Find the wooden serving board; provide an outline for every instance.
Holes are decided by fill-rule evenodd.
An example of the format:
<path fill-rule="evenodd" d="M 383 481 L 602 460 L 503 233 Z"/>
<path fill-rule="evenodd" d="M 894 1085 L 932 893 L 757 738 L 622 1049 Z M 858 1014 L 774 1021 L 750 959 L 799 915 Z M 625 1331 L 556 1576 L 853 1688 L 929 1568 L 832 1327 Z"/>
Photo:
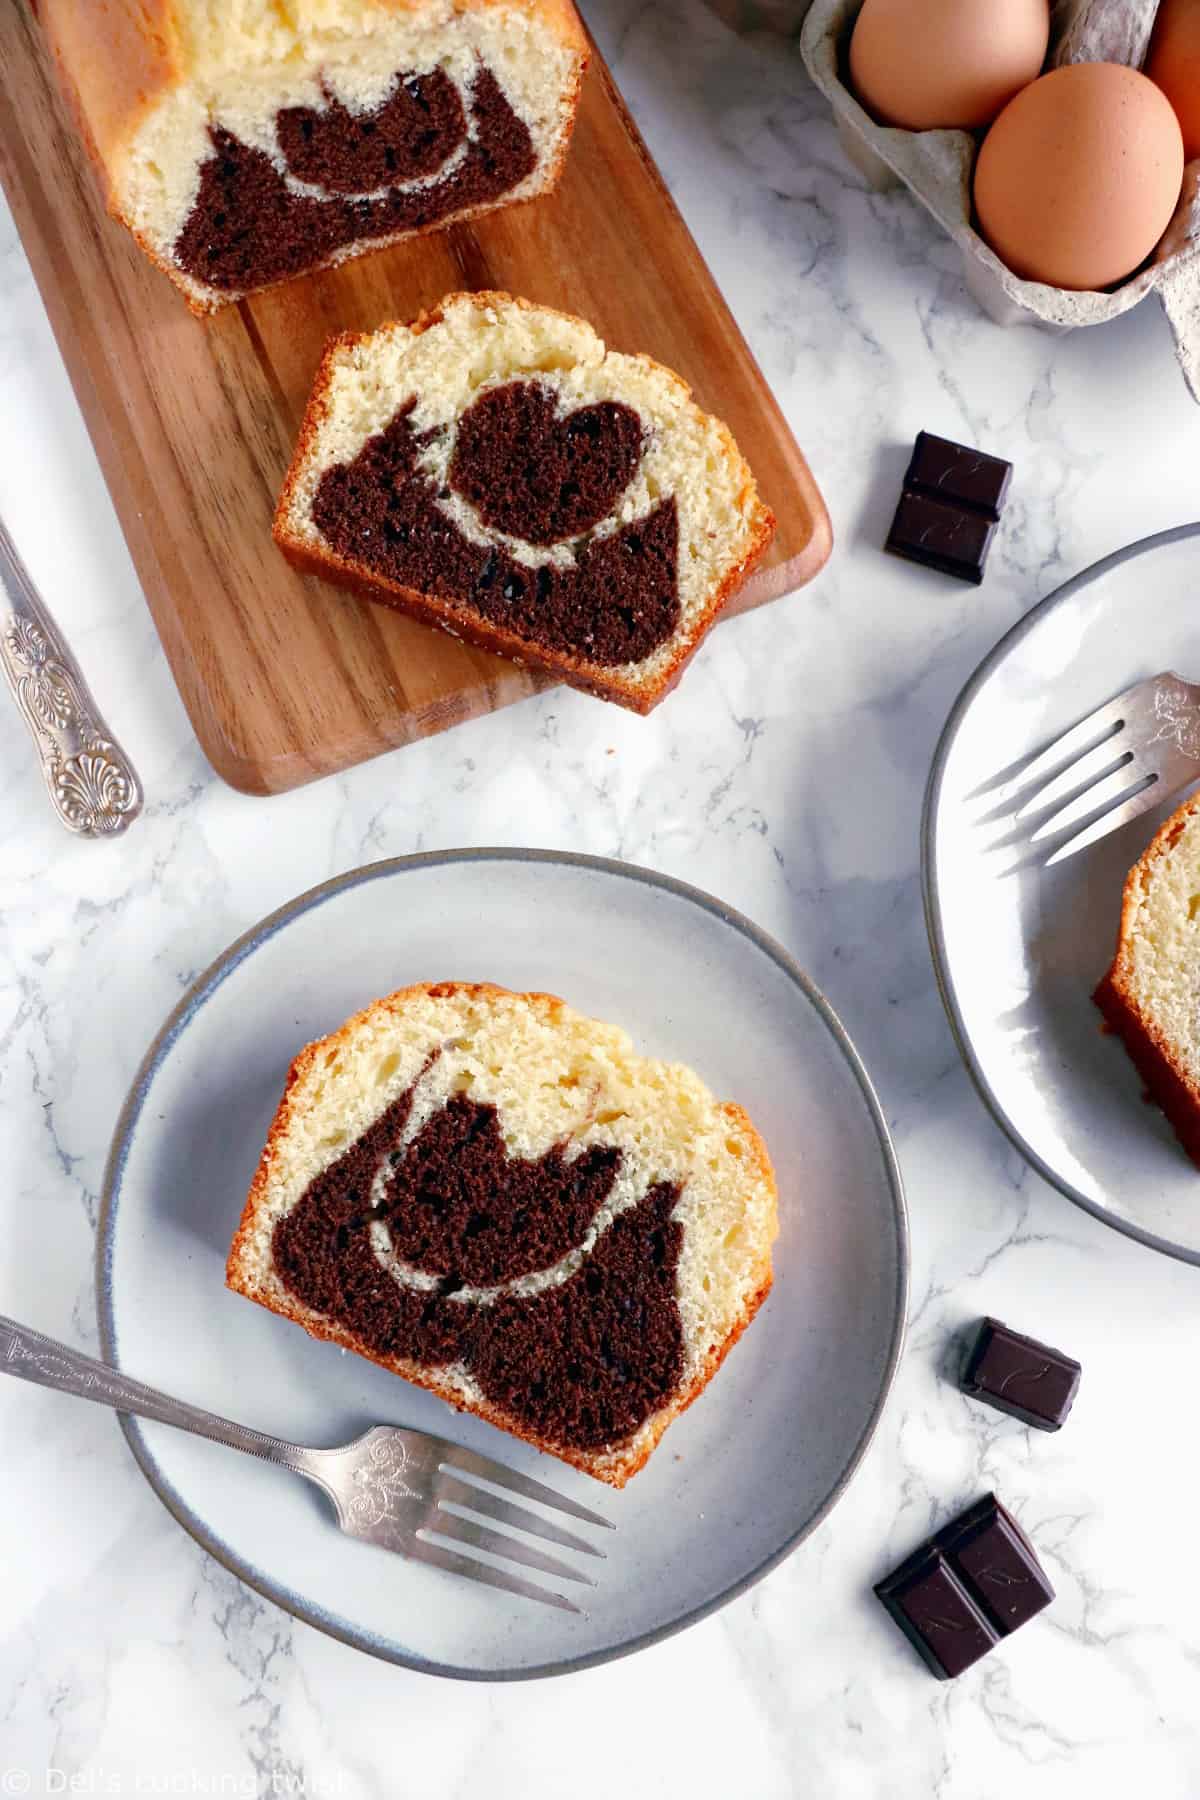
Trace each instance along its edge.
<path fill-rule="evenodd" d="M 223 779 L 247 793 L 279 792 L 515 700 L 543 685 L 536 676 L 290 570 L 269 536 L 273 509 L 322 347 L 332 333 L 411 317 L 454 289 L 498 288 L 580 314 L 616 349 L 645 351 L 683 374 L 702 405 L 727 420 L 780 523 L 776 544 L 730 610 L 771 600 L 813 578 L 828 556 L 832 538 L 824 505 L 803 457 L 598 54 L 587 73 L 567 172 L 552 195 L 277 288 L 201 322 L 104 210 L 98 182 L 64 109 L 26 0 L 0 4 L 0 173 L 181 695 L 205 753 Z"/>

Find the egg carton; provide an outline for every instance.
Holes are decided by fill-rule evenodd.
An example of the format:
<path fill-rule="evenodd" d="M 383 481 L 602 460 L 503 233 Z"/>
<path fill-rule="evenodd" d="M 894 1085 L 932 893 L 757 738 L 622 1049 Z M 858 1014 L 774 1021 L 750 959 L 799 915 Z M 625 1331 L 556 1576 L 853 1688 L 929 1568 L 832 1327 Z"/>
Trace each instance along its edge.
<path fill-rule="evenodd" d="M 997 256 L 972 226 L 972 172 L 978 141 L 964 130 L 911 131 L 880 126 L 866 112 L 842 79 L 850 33 L 863 0 L 812 0 L 801 34 L 801 51 L 810 76 L 832 104 L 841 142 L 851 162 L 877 191 L 903 184 L 917 197 L 961 249 L 966 286 L 983 311 L 1003 326 L 1035 324 L 1058 332 L 1098 324 L 1122 314 L 1155 292 L 1166 313 L 1183 375 L 1193 398 L 1200 400 L 1200 160 L 1187 165 L 1180 204 L 1151 264 L 1111 292 L 1077 292 L 1019 278 Z M 1057 12 L 1051 61 L 1101 59 L 1141 62 L 1155 10 L 1155 0 L 1090 0 L 1068 0 Z"/>

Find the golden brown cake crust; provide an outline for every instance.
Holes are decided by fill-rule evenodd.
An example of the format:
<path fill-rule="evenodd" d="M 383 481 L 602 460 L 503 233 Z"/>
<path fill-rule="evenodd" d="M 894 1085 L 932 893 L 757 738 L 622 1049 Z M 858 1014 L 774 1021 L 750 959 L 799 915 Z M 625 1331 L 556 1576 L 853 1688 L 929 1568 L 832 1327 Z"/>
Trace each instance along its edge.
<path fill-rule="evenodd" d="M 374 334 L 346 332 L 327 343 L 276 510 L 272 535 L 289 561 L 303 573 L 318 576 L 373 601 L 380 602 L 515 663 L 534 668 L 582 690 L 646 715 L 675 687 L 726 604 L 769 547 L 775 533 L 775 516 L 759 496 L 751 473 L 726 425 L 717 421 L 728 454 L 742 466 L 745 490 L 752 490 L 752 537 L 745 553 L 711 595 L 690 636 L 651 685 L 622 678 L 612 670 L 573 654 L 543 650 L 463 605 L 450 606 L 377 574 L 361 563 L 313 546 L 293 533 L 289 520 L 305 465 L 328 407 L 331 378 L 337 355 L 367 341 Z M 540 310 L 537 303 L 498 291 L 451 294 L 413 320 L 407 329 L 419 335 L 440 322 L 448 308 L 464 299 L 477 305 Z M 675 371 L 668 371 L 687 398 L 692 391 Z M 562 315 L 586 327 L 576 315 Z"/>
<path fill-rule="evenodd" d="M 1188 1155 L 1200 1167 L 1200 1088 L 1181 1064 L 1169 1039 L 1139 1004 L 1132 991 L 1132 941 L 1143 900 L 1153 880 L 1157 865 L 1173 848 L 1192 819 L 1200 810 L 1200 795 L 1190 799 L 1165 821 L 1138 862 L 1131 869 L 1125 881 L 1115 957 L 1111 966 L 1092 996 L 1111 1029 L 1120 1037 L 1151 1098 L 1163 1111 Z"/>
<path fill-rule="evenodd" d="M 124 214 L 117 198 L 115 172 L 123 153 L 145 119 L 166 93 L 189 77 L 178 31 L 174 0 L 40 0 L 38 12 L 62 90 L 101 180 L 108 210 L 128 227 L 146 256 L 181 290 L 191 311 L 202 317 L 244 296 L 207 294 L 179 268 L 159 253 Z M 580 60 L 568 104 L 573 117 L 592 44 L 571 0 L 454 0 L 455 11 L 464 13 L 497 7 L 539 18 Z M 456 213 L 452 219 L 352 246 L 312 266 L 310 272 L 423 235 L 495 210 L 495 202 Z M 571 142 L 567 133 L 554 163 L 546 169 L 534 199 L 551 190 L 560 178 Z M 373 0 L 379 13 L 419 12 L 428 0 Z"/>
<path fill-rule="evenodd" d="M 183 78 L 170 0 L 40 0 L 38 13 L 64 89 L 80 119 L 106 189 L 109 206 L 113 209 L 111 165 L 160 97 Z"/>
<path fill-rule="evenodd" d="M 264 1293 L 256 1280 L 250 1245 L 257 1212 L 267 1193 L 277 1150 L 289 1131 L 298 1088 L 317 1061 L 351 1042 L 361 1024 L 400 1009 L 412 995 L 489 997 L 509 996 L 510 991 L 491 983 L 415 983 L 369 1005 L 325 1038 L 306 1046 L 293 1061 L 231 1246 L 226 1273 L 227 1287 L 302 1328 L 312 1337 L 334 1343 L 431 1392 L 458 1410 L 477 1415 L 505 1432 L 613 1486 L 622 1488 L 645 1464 L 668 1426 L 700 1396 L 772 1290 L 773 1273 L 769 1249 L 761 1258 L 752 1290 L 722 1342 L 712 1348 L 693 1381 L 647 1422 L 627 1454 L 580 1452 L 544 1439 L 485 1398 L 465 1405 L 457 1392 L 442 1382 L 436 1370 L 406 1359 L 378 1355 L 347 1330 L 287 1295 Z M 776 1180 L 766 1147 L 742 1107 L 727 1102 L 719 1110 L 745 1134 L 757 1174 L 777 1200 Z M 519 997 L 554 1014 L 565 1006 L 557 996 L 529 992 Z"/>

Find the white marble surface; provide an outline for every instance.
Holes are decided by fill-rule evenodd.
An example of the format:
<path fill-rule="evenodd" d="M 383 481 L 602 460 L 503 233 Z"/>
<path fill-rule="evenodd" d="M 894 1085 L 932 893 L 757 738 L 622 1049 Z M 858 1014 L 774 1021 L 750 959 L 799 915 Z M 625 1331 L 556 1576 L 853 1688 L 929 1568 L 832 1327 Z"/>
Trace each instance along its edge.
<path fill-rule="evenodd" d="M 75 846 L 53 824 L 15 713 L 0 705 L 0 1168 L 0 1310 L 93 1347 L 92 1231 L 107 1139 L 144 1044 L 195 973 L 247 924 L 301 888 L 378 855 L 465 844 L 540 844 L 613 854 L 681 875 L 723 895 L 779 936 L 829 991 L 876 1077 L 907 1173 L 914 1255 L 910 1341 L 893 1399 L 863 1470 L 830 1521 L 772 1577 L 714 1619 L 638 1658 L 551 1684 L 461 1688 L 372 1663 L 264 1605 L 197 1550 L 143 1484 L 110 1415 L 9 1383 L 0 1397 L 0 1792 L 562 1796 L 988 1796 L 1195 1795 L 1200 1789 L 1200 1628 L 1195 1607 L 1192 1366 L 1200 1276 L 1105 1231 L 1031 1176 L 991 1124 L 960 1066 L 933 986 L 916 878 L 919 799 L 936 733 L 959 686 L 1000 632 L 1063 577 L 1123 542 L 1194 516 L 1199 425 L 1153 302 L 1097 333 L 1060 337 L 994 328 L 968 302 L 953 252 L 904 195 L 874 196 L 848 170 L 793 49 L 769 34 L 738 38 L 697 0 L 594 0 L 588 11 L 655 152 L 824 485 L 839 542 L 831 567 L 812 589 L 718 631 L 677 695 L 647 722 L 559 692 L 270 803 L 234 795 L 212 777 L 189 732 L 12 226 L 0 233 L 0 504 L 146 780 L 148 814 L 125 842 Z M 1059 1591 L 1054 1608 L 976 1672 L 948 1687 L 930 1680 L 869 1595 L 869 1583 L 928 1529 L 993 1483 L 1036 1537 Z M 908 443 L 920 426 L 978 443 L 1015 461 L 1014 493 L 985 587 L 962 589 L 879 553 Z M 1068 1430 L 1049 1438 L 970 1406 L 942 1375 L 949 1332 L 986 1308 L 1080 1355 L 1086 1379 Z"/>

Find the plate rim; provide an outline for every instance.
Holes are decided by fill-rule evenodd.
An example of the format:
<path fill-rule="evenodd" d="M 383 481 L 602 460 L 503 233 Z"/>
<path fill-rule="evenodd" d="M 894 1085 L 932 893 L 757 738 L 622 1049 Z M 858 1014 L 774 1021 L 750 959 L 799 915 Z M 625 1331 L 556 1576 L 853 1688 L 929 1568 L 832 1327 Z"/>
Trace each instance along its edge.
<path fill-rule="evenodd" d="M 981 688 L 1014 648 L 1053 611 L 1116 568 L 1167 545 L 1200 536 L 1200 520 L 1151 534 L 1121 547 L 1085 567 L 1031 607 L 986 654 L 958 694 L 939 736 L 925 789 L 921 819 L 921 881 L 924 915 L 936 982 L 956 1046 L 975 1089 L 995 1122 L 1036 1173 L 1071 1201 L 1104 1224 L 1148 1248 L 1194 1266 L 1200 1266 L 1200 1248 L 1191 1249 L 1120 1216 L 1085 1193 L 1043 1157 L 1025 1137 L 1002 1105 L 977 1055 L 963 1015 L 946 948 L 937 865 L 937 824 L 946 769 L 960 730 Z"/>
<path fill-rule="evenodd" d="M 120 1425 L 142 1475 L 160 1501 L 200 1547 L 247 1586 L 296 1619 L 353 1648 L 415 1672 L 475 1682 L 512 1682 L 576 1672 L 617 1660 L 673 1636 L 714 1613 L 763 1579 L 816 1530 L 843 1496 L 874 1439 L 894 1383 L 906 1336 L 911 1264 L 909 1217 L 901 1167 L 883 1109 L 861 1056 L 829 1000 L 778 941 L 735 908 L 681 879 L 610 857 L 548 849 L 490 846 L 413 853 L 363 864 L 308 888 L 245 930 L 196 977 L 155 1034 L 138 1067 L 114 1128 L 102 1182 L 95 1246 L 95 1284 L 102 1358 L 118 1369 L 111 1272 L 113 1239 L 122 1179 L 141 1113 L 156 1072 L 195 1012 L 239 964 L 293 920 L 341 892 L 414 869 L 486 862 L 551 864 L 634 881 L 697 905 L 740 933 L 775 962 L 815 1010 L 854 1077 L 874 1132 L 892 1207 L 897 1249 L 894 1309 L 889 1346 L 877 1394 L 850 1457 L 825 1501 L 782 1545 L 719 1594 L 618 1645 L 528 1667 L 483 1670 L 425 1659 L 332 1615 L 234 1553 L 209 1528 L 160 1470 L 134 1418 L 118 1413 Z"/>

